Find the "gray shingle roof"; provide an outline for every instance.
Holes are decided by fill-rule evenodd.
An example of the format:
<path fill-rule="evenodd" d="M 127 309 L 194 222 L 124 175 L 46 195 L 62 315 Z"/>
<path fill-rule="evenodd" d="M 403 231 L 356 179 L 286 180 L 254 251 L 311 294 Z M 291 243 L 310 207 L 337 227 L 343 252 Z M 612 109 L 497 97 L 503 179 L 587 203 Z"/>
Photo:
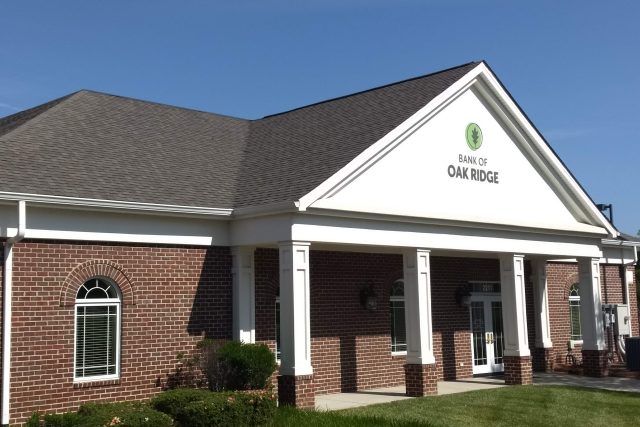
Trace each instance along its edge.
<path fill-rule="evenodd" d="M 81 91 L 0 120 L 0 191 L 74 197 L 202 207 L 231 208 L 297 200 L 343 167 L 356 156 L 396 127 L 478 64 L 470 63 L 462 66 L 251 121 L 93 92 Z"/>
<path fill-rule="evenodd" d="M 232 208 L 234 196 L 235 180 L 239 170 L 241 157 L 247 138 L 249 123 L 243 120 L 81 90 L 0 137 L 0 191 L 177 205 Z"/>

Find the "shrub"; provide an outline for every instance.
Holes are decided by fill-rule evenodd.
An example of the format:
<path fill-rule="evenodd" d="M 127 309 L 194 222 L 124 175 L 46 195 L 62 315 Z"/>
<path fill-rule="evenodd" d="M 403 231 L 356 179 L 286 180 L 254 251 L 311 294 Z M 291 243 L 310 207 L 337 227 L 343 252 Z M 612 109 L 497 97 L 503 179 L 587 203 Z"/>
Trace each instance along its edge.
<path fill-rule="evenodd" d="M 277 366 L 273 354 L 265 344 L 246 344 L 231 340 L 218 349 L 214 358 L 210 357 L 206 373 L 209 381 L 209 388 L 213 390 L 247 390 L 264 389 Z"/>
<path fill-rule="evenodd" d="M 272 419 L 276 411 L 276 402 L 271 392 L 262 391 L 228 393 L 226 392 L 210 392 L 205 399 L 191 402 L 178 411 L 175 418 L 179 425 L 187 427 L 247 426 L 265 425 Z"/>
<path fill-rule="evenodd" d="M 175 419 L 178 413 L 178 412 L 186 407 L 189 403 L 197 401 L 206 400 L 211 393 L 208 389 L 175 389 L 173 390 L 165 391 L 151 400 L 151 406 L 155 409 L 169 415 Z"/>
<path fill-rule="evenodd" d="M 75 412 L 68 412 L 70 413 L 56 414 L 49 414 L 42 416 L 35 412 L 26 422 L 26 427 L 75 427 L 80 425 L 81 419 Z"/>
<path fill-rule="evenodd" d="M 42 425 L 40 415 L 34 413 L 27 422 L 27 427 L 98 427 L 107 426 L 130 427 L 166 427 L 173 426 L 173 421 L 168 415 L 150 408 L 147 404 L 136 402 L 121 402 L 119 403 L 90 403 L 82 405 L 77 413 L 73 412 L 61 414 L 50 414 L 42 416 Z"/>
<path fill-rule="evenodd" d="M 273 354 L 265 344 L 246 344 L 234 341 L 224 343 L 220 341 L 209 339 L 204 339 L 197 344 L 197 350 L 191 355 L 178 354 L 178 362 L 175 372 L 168 375 L 164 388 L 168 390 L 183 388 L 198 388 L 206 386 L 212 391 L 262 389 L 267 387 L 270 378 L 277 367 Z"/>

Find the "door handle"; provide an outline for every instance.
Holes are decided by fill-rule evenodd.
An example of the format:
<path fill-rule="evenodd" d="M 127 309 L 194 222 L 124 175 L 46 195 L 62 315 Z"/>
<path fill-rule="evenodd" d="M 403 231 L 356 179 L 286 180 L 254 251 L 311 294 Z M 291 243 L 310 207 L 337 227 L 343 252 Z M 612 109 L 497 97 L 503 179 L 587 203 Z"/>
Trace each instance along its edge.
<path fill-rule="evenodd" d="M 494 340 L 494 337 L 492 332 L 486 332 L 486 340 L 487 344 L 493 344 Z"/>

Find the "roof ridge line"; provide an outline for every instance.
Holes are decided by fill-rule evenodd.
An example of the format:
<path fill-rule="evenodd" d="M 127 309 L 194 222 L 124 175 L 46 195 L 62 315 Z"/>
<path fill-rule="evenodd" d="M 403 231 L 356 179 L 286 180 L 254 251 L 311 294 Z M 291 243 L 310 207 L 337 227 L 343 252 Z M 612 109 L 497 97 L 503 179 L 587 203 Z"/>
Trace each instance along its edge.
<path fill-rule="evenodd" d="M 340 96 L 320 101 L 299 107 L 265 116 L 256 120 L 261 120 L 290 113 L 299 110 L 327 103 L 373 91 L 396 85 L 432 76 L 468 66 L 472 64 L 479 64 L 485 61 L 482 60 L 480 61 L 473 61 L 463 64 L 445 69 L 422 75 L 413 77 L 390 83 L 385 84 L 371 88 Z"/>
<path fill-rule="evenodd" d="M 18 130 L 27 123 L 36 120 L 56 108 L 63 104 L 71 98 L 79 94 L 81 91 L 79 90 L 39 105 L 33 107 L 2 118 L 0 120 L 0 138 L 4 138 L 10 134 Z M 12 122 L 17 121 L 25 117 L 27 118 L 24 121 L 14 126 L 4 133 L 1 133 L 1 127 L 4 123 L 9 126 Z M 28 117 L 30 113 L 35 113 L 32 117 Z M 42 110 L 38 112 L 37 110 Z"/>
<path fill-rule="evenodd" d="M 110 93 L 91 89 L 82 89 L 77 92 L 84 92 L 117 98 L 125 100 L 160 106 L 162 107 L 175 109 L 184 111 L 200 113 L 209 115 L 214 116 L 232 119 L 240 121 L 248 122 L 253 120 L 207 111 L 191 108 L 185 107 L 154 101 L 120 95 Z"/>

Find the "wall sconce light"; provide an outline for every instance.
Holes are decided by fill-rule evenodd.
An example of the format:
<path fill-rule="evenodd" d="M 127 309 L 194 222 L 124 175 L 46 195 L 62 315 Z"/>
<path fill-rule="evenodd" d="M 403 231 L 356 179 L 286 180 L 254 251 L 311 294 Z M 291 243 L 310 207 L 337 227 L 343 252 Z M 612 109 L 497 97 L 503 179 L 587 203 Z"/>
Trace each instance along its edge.
<path fill-rule="evenodd" d="M 457 288 L 455 293 L 456 305 L 463 307 L 469 307 L 471 300 L 471 293 L 469 287 L 466 285 Z"/>
<path fill-rule="evenodd" d="M 361 289 L 360 294 L 360 301 L 362 306 L 369 311 L 375 311 L 377 308 L 377 297 L 374 290 L 373 284 L 370 285 Z"/>

